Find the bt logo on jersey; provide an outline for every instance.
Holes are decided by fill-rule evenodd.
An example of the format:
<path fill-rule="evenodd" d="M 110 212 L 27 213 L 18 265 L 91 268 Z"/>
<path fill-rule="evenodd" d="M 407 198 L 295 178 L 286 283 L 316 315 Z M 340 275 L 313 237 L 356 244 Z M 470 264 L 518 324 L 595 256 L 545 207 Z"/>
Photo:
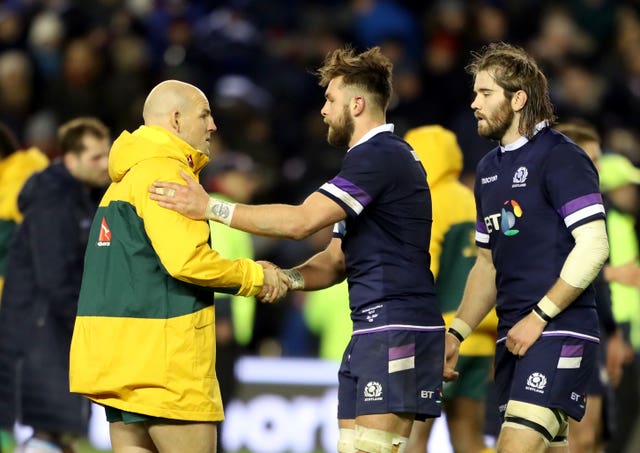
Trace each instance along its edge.
<path fill-rule="evenodd" d="M 521 231 L 513 227 L 516 225 L 516 219 L 523 216 L 523 210 L 519 203 L 515 200 L 508 200 L 504 202 L 500 213 L 492 214 L 483 218 L 489 234 L 495 231 L 502 231 L 503 234 L 507 236 L 516 236 Z"/>

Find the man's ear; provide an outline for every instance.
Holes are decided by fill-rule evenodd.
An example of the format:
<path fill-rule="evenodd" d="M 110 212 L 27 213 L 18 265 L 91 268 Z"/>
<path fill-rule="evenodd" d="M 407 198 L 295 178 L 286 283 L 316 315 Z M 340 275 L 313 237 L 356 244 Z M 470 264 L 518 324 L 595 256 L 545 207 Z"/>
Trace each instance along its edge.
<path fill-rule="evenodd" d="M 71 174 L 73 176 L 75 176 L 79 158 L 79 154 L 69 151 L 71 152 L 63 153 L 62 160 L 65 166 Z"/>
<path fill-rule="evenodd" d="M 354 116 L 361 114 L 364 110 L 366 104 L 366 100 L 364 96 L 355 96 L 352 101 L 352 111 Z"/>
<path fill-rule="evenodd" d="M 180 112 L 176 110 L 172 112 L 171 117 L 171 125 L 176 132 L 177 133 L 181 132 L 180 131 Z"/>
<path fill-rule="evenodd" d="M 527 93 L 523 90 L 518 90 L 511 99 L 511 106 L 514 111 L 518 112 L 522 110 L 526 104 L 528 97 Z"/>

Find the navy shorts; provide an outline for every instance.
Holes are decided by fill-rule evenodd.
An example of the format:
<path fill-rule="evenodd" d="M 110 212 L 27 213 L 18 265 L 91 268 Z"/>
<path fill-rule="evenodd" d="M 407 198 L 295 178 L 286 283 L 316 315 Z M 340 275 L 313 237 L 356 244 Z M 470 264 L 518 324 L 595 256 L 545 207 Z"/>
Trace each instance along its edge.
<path fill-rule="evenodd" d="M 338 419 L 353 419 L 361 415 L 395 413 L 415 413 L 418 420 L 439 416 L 441 412 L 442 396 L 444 341 L 444 330 L 434 332 L 394 330 L 353 336 L 345 351 L 339 372 L 338 407 Z"/>
<path fill-rule="evenodd" d="M 495 378 L 500 413 L 503 418 L 508 400 L 515 400 L 553 409 L 560 409 L 572 418 L 579 420 L 584 416 L 587 387 L 597 366 L 598 343 L 577 338 L 564 336 L 548 336 L 539 338 L 521 359 L 508 351 L 503 340 L 496 346 Z"/>
<path fill-rule="evenodd" d="M 605 395 L 608 378 L 606 374 L 606 352 L 604 343 L 601 342 L 598 348 L 597 357 L 597 365 L 591 378 L 589 379 L 586 390 L 587 395 L 598 395 L 603 396 Z"/>

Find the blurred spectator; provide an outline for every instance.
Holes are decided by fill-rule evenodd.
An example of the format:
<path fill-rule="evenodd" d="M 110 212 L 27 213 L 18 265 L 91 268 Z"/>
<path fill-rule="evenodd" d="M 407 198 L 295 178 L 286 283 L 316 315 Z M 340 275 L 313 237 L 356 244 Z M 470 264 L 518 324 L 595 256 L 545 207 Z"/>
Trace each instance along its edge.
<path fill-rule="evenodd" d="M 57 136 L 57 132 L 58 124 L 57 119 L 51 111 L 44 110 L 31 115 L 24 128 L 24 143 L 28 146 L 37 148 L 50 158 L 59 156 L 59 146 Z"/>
<path fill-rule="evenodd" d="M 339 362 L 351 337 L 352 329 L 352 322 L 350 318 L 348 287 L 346 280 L 338 284 L 322 290 L 310 291 L 304 295 L 303 315 L 307 326 L 311 332 L 319 337 L 318 358 Z"/>
<path fill-rule="evenodd" d="M 62 72 L 47 88 L 45 95 L 47 105 L 56 114 L 60 121 L 67 121 L 72 118 L 84 115 L 93 115 L 99 117 L 105 117 L 104 98 L 104 87 L 102 83 L 103 56 L 87 38 L 79 38 L 69 43 L 65 49 Z"/>
<path fill-rule="evenodd" d="M 61 69 L 65 34 L 64 24 L 58 15 L 49 11 L 45 11 L 40 13 L 34 18 L 29 31 L 28 41 L 29 49 L 33 58 L 41 80 L 47 82 L 55 78 Z"/>
<path fill-rule="evenodd" d="M 610 246 L 609 266 L 615 267 L 626 264 L 639 265 L 639 243 L 636 231 L 637 214 L 640 207 L 638 188 L 640 184 L 640 171 L 624 156 L 613 153 L 603 154 L 600 160 L 600 187 L 607 203 L 607 216 L 606 220 Z M 617 429 L 616 434 L 607 447 L 607 451 L 616 452 L 623 451 L 639 414 L 637 405 L 638 397 L 638 359 L 640 355 L 640 289 L 636 286 L 631 286 L 612 281 L 610 285 L 613 312 L 616 322 L 621 326 L 625 340 L 631 344 L 634 354 L 628 358 L 624 368 L 622 381 L 616 392 L 617 410 Z M 605 270 L 605 278 L 611 278 L 610 273 Z"/>
<path fill-rule="evenodd" d="M 541 19 L 539 34 L 531 40 L 531 50 L 533 54 L 543 67 L 553 76 L 555 68 L 559 65 L 569 56 L 588 55 L 593 49 L 593 39 L 581 31 L 576 24 L 568 9 L 560 4 L 551 2 L 549 7 L 545 10 Z"/>
<path fill-rule="evenodd" d="M 63 156 L 44 170 L 31 177 L 20 193 L 18 204 L 25 218 L 17 231 L 9 251 L 6 281 L 0 313 L 0 427 L 11 428 L 16 421 L 34 428 L 34 434 L 21 449 L 22 453 L 59 452 L 73 452 L 72 442 L 74 437 L 86 434 L 89 412 L 89 401 L 80 396 L 69 393 L 69 350 L 83 270 L 84 254 L 92 219 L 109 180 L 107 165 L 110 140 L 108 129 L 96 118 L 78 118 L 63 125 L 58 133 Z"/>
<path fill-rule="evenodd" d="M 499 0 L 481 0 L 475 3 L 475 9 L 473 14 L 475 19 L 474 48 L 478 48 L 492 42 L 503 41 L 507 41 L 509 37 L 509 27 L 510 23 L 507 15 L 506 2 Z"/>
<path fill-rule="evenodd" d="M 628 128 L 619 127 L 606 130 L 604 138 L 604 150 L 611 150 L 626 157 L 636 165 L 640 162 L 640 138 L 635 130 Z"/>
<path fill-rule="evenodd" d="M 616 7 L 620 6 L 621 2 L 617 0 L 567 0 L 569 10 L 577 25 L 581 31 L 590 37 L 597 52 L 606 52 L 612 42 L 616 11 Z"/>
<path fill-rule="evenodd" d="M 216 293 L 215 299 L 216 371 L 224 408 L 235 395 L 237 386 L 235 374 L 235 362 L 242 353 L 246 353 L 246 348 L 251 340 L 255 313 L 255 298 Z M 234 152 L 228 152 L 214 156 L 201 175 L 202 186 L 211 194 L 233 202 L 250 203 L 255 193 L 260 187 L 260 176 L 252 159 L 247 155 Z M 233 229 L 217 222 L 209 222 L 212 248 L 228 259 L 247 258 L 254 259 L 254 253 L 251 235 L 242 231 Z M 225 452 L 221 431 L 224 427 L 224 423 L 219 425 L 218 444 L 218 452 Z"/>
<path fill-rule="evenodd" d="M 592 124 L 601 124 L 600 117 L 602 111 L 603 99 L 605 92 L 605 83 L 599 75 L 590 70 L 587 62 L 582 62 L 575 59 L 567 59 L 557 67 L 557 76 L 551 90 L 551 96 L 559 118 L 582 118 Z"/>
<path fill-rule="evenodd" d="M 24 18 L 20 13 L 18 5 L 0 5 L 0 52 L 9 49 L 20 47 L 23 36 L 24 28 Z"/>
<path fill-rule="evenodd" d="M 381 44 L 384 40 L 395 39 L 402 43 L 407 52 L 408 61 L 414 63 L 419 60 L 421 52 L 422 32 L 417 21 L 401 3 L 393 0 L 351 0 L 354 17 L 354 36 L 356 44 L 364 48 L 368 48 Z M 391 60 L 395 65 L 399 62 Z"/>
<path fill-rule="evenodd" d="M 608 125 L 622 127 L 630 127 L 640 131 L 640 41 L 625 47 L 620 55 L 621 65 L 613 72 L 609 86 L 609 91 L 603 106 L 606 112 Z"/>
<path fill-rule="evenodd" d="M 592 452 L 596 453 L 603 452 L 605 443 L 613 437 L 615 426 L 614 401 L 613 390 L 620 382 L 622 375 L 622 369 L 629 346 L 625 342 L 621 332 L 616 324 L 612 310 L 611 296 L 609 286 L 601 271 L 593 282 L 596 293 L 596 306 L 600 323 L 601 340 L 598 357 L 598 366 L 588 385 L 587 392 L 587 404 L 585 414 L 581 422 L 569 419 L 569 448 L 572 453 Z M 585 151 L 598 169 L 601 153 L 600 136 L 592 125 L 581 119 L 576 119 L 556 125 L 556 129 L 568 137 Z"/>
<path fill-rule="evenodd" d="M 22 214 L 18 208 L 18 195 L 24 184 L 31 174 L 46 167 L 48 163 L 47 157 L 36 148 L 20 149 L 18 141 L 12 131 L 5 125 L 0 122 L 0 248 L 0 297 L 2 294 L 8 249 L 16 228 L 23 218 Z"/>
<path fill-rule="evenodd" d="M 20 50 L 10 50 L 0 54 L 0 120 L 11 127 L 20 137 L 23 126 L 32 112 L 33 104 L 33 70 L 31 62 L 25 52 Z"/>
<path fill-rule="evenodd" d="M 112 69 L 105 78 L 105 86 L 104 107 L 108 118 L 114 130 L 135 130 L 140 121 L 140 112 L 143 106 L 146 92 L 151 84 L 149 73 L 150 65 L 147 44 L 142 38 L 132 33 L 128 33 L 115 38 L 110 46 Z"/>

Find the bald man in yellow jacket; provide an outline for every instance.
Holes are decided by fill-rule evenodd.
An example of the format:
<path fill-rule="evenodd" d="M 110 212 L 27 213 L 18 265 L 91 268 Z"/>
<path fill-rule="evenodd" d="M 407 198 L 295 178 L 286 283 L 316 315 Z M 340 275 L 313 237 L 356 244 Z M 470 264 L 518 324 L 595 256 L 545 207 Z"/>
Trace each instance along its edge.
<path fill-rule="evenodd" d="M 286 294 L 286 278 L 273 268 L 266 268 L 247 258 L 227 259 L 209 246 L 209 228 L 207 222 L 190 220 L 173 211 L 162 208 L 148 198 L 148 188 L 156 178 L 178 181 L 181 169 L 195 179 L 209 160 L 209 143 L 216 128 L 207 99 L 201 91 L 192 85 L 170 79 L 159 84 L 148 94 L 143 113 L 145 124 L 132 133 L 124 131 L 113 144 L 109 158 L 109 172 L 112 182 L 100 204 L 91 228 L 70 356 L 70 389 L 105 407 L 114 452 L 215 453 L 217 444 L 216 423 L 223 419 L 223 409 L 215 369 L 214 291 L 263 298 L 267 293 L 272 301 Z"/>

